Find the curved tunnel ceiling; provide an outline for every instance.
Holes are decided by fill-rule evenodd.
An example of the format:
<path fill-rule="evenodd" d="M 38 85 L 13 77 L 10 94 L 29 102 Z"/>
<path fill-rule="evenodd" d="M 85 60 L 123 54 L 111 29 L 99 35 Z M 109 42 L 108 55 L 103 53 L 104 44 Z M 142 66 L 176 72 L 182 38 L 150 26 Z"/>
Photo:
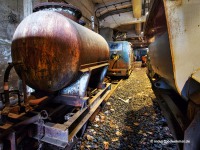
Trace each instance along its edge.
<path fill-rule="evenodd" d="M 124 1 L 120 1 L 112 3 L 110 3 L 108 4 L 103 1 L 104 3 L 104 5 L 100 4 L 102 5 L 97 5 L 97 8 L 95 12 L 96 17 L 101 17 L 103 15 L 107 14 L 107 17 L 110 13 L 111 11 L 113 15 L 114 10 L 115 11 L 117 11 L 114 13 L 119 13 L 119 11 L 128 9 L 129 7 L 129 11 L 132 11 L 132 5 L 130 0 L 126 0 Z"/>
<path fill-rule="evenodd" d="M 100 21 L 104 19 L 109 16 L 117 14 L 121 15 L 119 14 L 124 13 L 132 11 L 132 6 L 129 7 L 123 8 L 115 10 L 110 11 L 106 11 L 108 12 L 101 14 L 100 12 L 100 15 L 96 15 L 99 19 Z"/>
<path fill-rule="evenodd" d="M 96 9 L 95 14 L 99 21 L 101 27 L 106 27 L 115 28 L 121 26 L 121 25 L 132 24 L 140 23 L 145 22 L 146 18 L 145 11 L 146 13 L 146 5 L 148 0 L 92 0 L 95 4 L 96 2 Z M 143 8 L 136 12 L 135 9 L 139 8 L 132 5 L 138 4 L 136 3 L 141 3 L 141 7 Z M 143 15 L 139 15 L 139 18 L 136 18 L 134 15 L 138 16 L 138 13 Z M 134 12 L 133 10 L 134 8 Z"/>
<path fill-rule="evenodd" d="M 92 0 L 95 5 L 96 10 L 95 14 L 99 22 L 100 29 L 101 28 L 111 28 L 127 34 L 127 38 L 132 39 L 138 38 L 139 39 L 144 36 L 142 30 L 143 32 L 144 23 L 146 20 L 146 13 L 148 13 L 150 0 Z M 140 10 L 136 12 L 135 10 L 139 8 L 140 6 Z M 141 3 L 141 6 L 137 5 Z M 139 16 L 138 18 L 138 14 L 140 14 Z"/>

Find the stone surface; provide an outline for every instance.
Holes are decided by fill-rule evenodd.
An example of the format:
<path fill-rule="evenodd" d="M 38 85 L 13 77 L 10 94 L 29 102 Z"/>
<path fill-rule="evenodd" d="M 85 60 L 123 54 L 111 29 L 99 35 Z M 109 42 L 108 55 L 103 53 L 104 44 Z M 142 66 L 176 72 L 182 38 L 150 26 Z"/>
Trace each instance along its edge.
<path fill-rule="evenodd" d="M 8 64 L 8 62 L 11 62 L 11 45 L 12 37 L 17 26 L 21 21 L 22 20 L 24 15 L 23 8 L 23 0 L 19 0 L 15 1 L 11 0 L 0 0 L 0 23 L 1 21 L 0 30 L 0 73 L 0 92 L 2 92 L 3 88 L 3 79 L 5 70 Z M 18 78 L 14 70 L 12 70 L 10 77 L 10 88 L 12 89 L 17 87 L 17 82 Z"/>

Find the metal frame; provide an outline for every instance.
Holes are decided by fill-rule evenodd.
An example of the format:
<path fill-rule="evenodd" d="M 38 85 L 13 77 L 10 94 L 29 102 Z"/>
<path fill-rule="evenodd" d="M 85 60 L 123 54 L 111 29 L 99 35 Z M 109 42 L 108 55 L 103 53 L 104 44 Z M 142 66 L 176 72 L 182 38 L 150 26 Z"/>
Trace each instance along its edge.
<path fill-rule="evenodd" d="M 39 123 L 35 123 L 29 130 L 30 134 L 31 132 L 30 136 L 36 139 L 37 139 L 42 136 L 41 141 L 47 143 L 63 148 L 65 148 L 71 144 L 76 136 L 76 135 L 78 132 L 88 120 L 95 111 L 100 105 L 105 98 L 109 93 L 111 88 L 111 84 L 109 83 L 107 83 L 105 88 L 100 90 L 91 100 L 90 98 L 90 104 L 84 108 L 75 113 L 70 119 L 63 124 L 56 124 L 48 122 L 43 125 L 42 127 L 40 125 Z M 44 130 L 44 135 L 42 135 L 43 133 L 39 132 L 40 130 L 41 127 Z M 73 126 L 75 125 L 73 124 L 79 124 L 77 125 Z"/>
<path fill-rule="evenodd" d="M 27 111 L 22 112 L 18 114 L 12 111 L 17 106 L 9 107 L 9 112 L 7 115 L 9 119 L 4 122 L 0 127 L 0 148 L 3 149 L 4 143 L 2 143 L 2 140 L 8 140 L 10 144 L 10 150 L 16 150 L 19 143 L 27 136 L 34 139 L 38 140 L 39 147 L 43 142 L 61 148 L 69 149 L 74 144 L 77 139 L 77 134 L 84 126 L 92 115 L 97 109 L 105 98 L 109 95 L 111 87 L 111 83 L 103 83 L 104 78 L 108 67 L 108 63 L 104 63 L 94 66 L 85 68 L 80 70 L 78 74 L 77 78 L 70 86 L 65 88 L 58 93 L 58 95 L 49 96 L 49 98 L 45 100 L 45 105 L 44 103 L 32 108 L 28 105 L 23 107 L 28 107 Z M 92 98 L 86 97 L 87 87 L 89 86 L 90 78 L 94 70 L 100 69 L 99 75 L 97 77 L 98 79 L 95 88 L 99 91 Z M 49 114 L 47 113 L 49 110 Z"/>
<path fill-rule="evenodd" d="M 76 136 L 77 134 L 86 123 L 105 98 L 109 95 L 111 88 L 111 84 L 109 83 L 105 84 L 104 82 L 105 87 L 101 89 L 99 89 L 99 92 L 94 96 L 90 99 L 88 97 L 84 97 L 83 99 L 88 100 L 88 105 L 82 109 L 81 109 L 74 114 L 71 118 L 62 124 L 58 123 L 46 122 L 41 124 L 42 116 L 40 113 L 17 124 L 18 125 L 10 126 L 7 123 L 3 126 L 1 126 L 1 130 L 5 130 L 5 135 L 7 132 L 7 136 L 3 139 L 6 139 L 10 141 L 11 146 L 11 150 L 16 150 L 17 145 L 20 141 L 17 139 L 16 134 L 18 131 L 24 134 L 20 134 L 21 139 L 27 135 L 30 137 L 45 143 L 53 145 L 60 148 L 66 148 L 71 147 L 71 146 L 77 138 Z M 25 117 L 25 113 L 24 115 L 15 116 L 15 118 Z M 22 127 L 30 124 L 32 125 L 27 128 Z M 20 130 L 22 129 L 23 131 Z"/>

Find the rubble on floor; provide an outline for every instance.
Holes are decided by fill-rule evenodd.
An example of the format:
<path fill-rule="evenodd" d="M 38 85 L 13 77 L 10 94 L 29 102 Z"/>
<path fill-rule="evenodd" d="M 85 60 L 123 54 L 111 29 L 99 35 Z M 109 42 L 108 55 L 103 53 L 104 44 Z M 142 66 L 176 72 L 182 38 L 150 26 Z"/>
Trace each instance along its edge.
<path fill-rule="evenodd" d="M 156 98 L 151 88 L 151 84 L 145 73 L 146 69 L 144 68 L 135 68 L 130 77 L 122 82 L 106 103 L 105 107 L 103 109 L 95 118 L 94 122 L 90 123 L 84 135 L 73 149 L 89 150 L 96 149 L 102 150 L 105 149 L 110 149 L 129 150 L 136 149 L 141 150 L 156 149 L 177 150 L 176 144 L 168 143 L 161 143 L 155 141 L 169 140 L 173 140 L 173 137 L 168 127 L 166 120 L 162 114 L 160 109 L 156 101 Z"/>

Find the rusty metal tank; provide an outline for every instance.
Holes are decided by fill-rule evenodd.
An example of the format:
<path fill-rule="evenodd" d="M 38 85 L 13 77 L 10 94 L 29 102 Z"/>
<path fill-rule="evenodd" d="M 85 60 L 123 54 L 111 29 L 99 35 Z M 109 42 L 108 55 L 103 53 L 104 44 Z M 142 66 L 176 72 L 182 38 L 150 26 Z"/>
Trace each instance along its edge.
<path fill-rule="evenodd" d="M 127 41 L 116 41 L 114 42 L 108 42 L 110 50 L 109 68 L 108 69 L 107 75 L 112 76 L 122 76 L 129 77 L 130 74 L 133 68 L 133 51 L 131 47 L 131 44 Z"/>
<path fill-rule="evenodd" d="M 21 78 L 21 72 L 23 72 L 26 83 L 31 87 L 39 90 L 51 92 L 60 90 L 70 84 L 76 77 L 79 71 L 83 69 L 102 64 L 108 62 L 109 56 L 109 48 L 107 42 L 98 34 L 80 25 L 72 20 L 61 14 L 53 11 L 39 11 L 32 14 L 27 17 L 20 23 L 15 32 L 13 37 L 12 46 L 12 58 L 13 62 L 21 63 L 23 66 L 15 66 L 15 70 Z"/>

